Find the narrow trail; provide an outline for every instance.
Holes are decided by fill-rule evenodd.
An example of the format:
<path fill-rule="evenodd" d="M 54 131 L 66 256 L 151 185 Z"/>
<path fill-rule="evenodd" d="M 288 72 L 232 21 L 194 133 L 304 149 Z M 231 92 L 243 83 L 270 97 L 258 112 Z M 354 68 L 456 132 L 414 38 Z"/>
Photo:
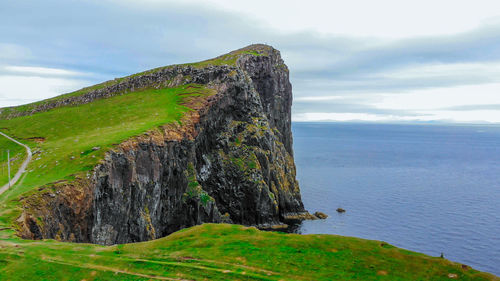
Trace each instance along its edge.
<path fill-rule="evenodd" d="M 30 148 L 26 145 L 1 132 L 0 133 L 0 134 L 12 141 L 22 146 L 26 149 L 27 153 L 27 157 L 26 158 L 19 169 L 16 173 L 11 179 L 10 182 L 10 186 L 13 186 L 20 178 L 25 171 L 27 166 L 31 160 L 32 158 L 32 153 Z M 9 189 L 9 183 L 8 183 L 1 187 L 0 188 L 0 195 L 4 193 L 5 191 Z"/>

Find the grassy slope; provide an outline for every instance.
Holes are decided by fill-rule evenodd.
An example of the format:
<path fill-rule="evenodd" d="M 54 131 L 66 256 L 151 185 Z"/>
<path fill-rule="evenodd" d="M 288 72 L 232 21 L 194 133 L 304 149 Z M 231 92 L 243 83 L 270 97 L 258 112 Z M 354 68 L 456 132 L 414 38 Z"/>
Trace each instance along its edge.
<path fill-rule="evenodd" d="M 29 145 L 34 153 L 33 159 L 27 168 L 27 172 L 17 185 L 0 196 L 0 227 L 8 227 L 18 213 L 19 205 L 17 199 L 20 195 L 43 185 L 63 179 L 71 180 L 75 176 L 91 170 L 112 146 L 134 136 L 155 128 L 166 123 L 179 121 L 185 111 L 190 110 L 180 104 L 183 99 L 190 96 L 214 94 L 212 90 L 199 87 L 180 86 L 176 88 L 146 90 L 100 100 L 85 105 L 59 108 L 29 116 L 20 117 L 8 120 L 0 120 L 0 126 L 5 133 L 20 140 Z M 28 141 L 33 137 L 45 138 L 43 142 Z M 101 147 L 95 152 L 92 147 Z"/>
<path fill-rule="evenodd" d="M 105 247 L 87 244 L 74 244 L 51 241 L 22 241 L 0 240 L 0 279 L 19 280 L 112 280 L 141 280 L 169 278 L 195 280 L 450 280 L 448 274 L 457 274 L 459 280 L 493 280 L 493 276 L 470 269 L 462 269 L 461 265 L 452 263 L 447 260 L 403 250 L 381 242 L 355 238 L 327 235 L 298 235 L 259 231 L 255 229 L 235 225 L 215 224 L 206 224 L 182 230 L 165 238 L 141 243 Z"/>
<path fill-rule="evenodd" d="M 12 178 L 26 157 L 26 152 L 25 148 L 15 143 L 1 135 L 0 136 L 0 187 L 8 183 L 7 154 L 6 150 L 10 150 L 11 164 L 11 176 Z"/>

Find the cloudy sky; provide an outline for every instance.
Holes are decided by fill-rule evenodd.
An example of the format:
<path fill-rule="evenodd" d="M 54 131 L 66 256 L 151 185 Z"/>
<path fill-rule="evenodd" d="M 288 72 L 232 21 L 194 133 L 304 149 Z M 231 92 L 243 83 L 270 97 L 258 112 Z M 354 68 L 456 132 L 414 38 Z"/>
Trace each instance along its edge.
<path fill-rule="evenodd" d="M 280 50 L 290 70 L 294 94 L 293 121 L 351 121 L 355 120 L 387 122 L 447 122 L 500 123 L 500 2 L 496 0 L 459 1 L 453 0 L 426 0 L 414 1 L 392 0 L 307 1 L 277 0 L 231 1 L 219 0 L 190 0 L 178 1 L 144 0 L 140 1 L 122 0 L 75 1 L 70 0 L 0 0 L 0 106 L 19 105 L 54 96 L 100 82 L 160 66 L 207 59 L 253 43 L 267 43 Z"/>

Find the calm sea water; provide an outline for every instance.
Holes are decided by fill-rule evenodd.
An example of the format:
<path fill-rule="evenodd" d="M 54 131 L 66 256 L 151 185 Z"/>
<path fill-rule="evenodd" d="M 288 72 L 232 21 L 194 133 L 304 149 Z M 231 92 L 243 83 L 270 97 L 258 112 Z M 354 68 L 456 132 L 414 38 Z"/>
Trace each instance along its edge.
<path fill-rule="evenodd" d="M 306 209 L 313 212 L 317 210 L 327 213 L 330 217 L 326 220 L 306 221 L 299 227 L 299 232 L 304 234 L 317 233 L 337 234 L 385 241 L 400 247 L 438 257 L 442 251 L 447 259 L 470 265 L 479 270 L 490 272 L 500 276 L 500 127 L 487 126 L 398 125 L 335 123 L 293 123 L 295 161 L 297 166 L 297 175 Z M 346 213 L 338 214 L 335 210 L 339 207 L 346 209 Z"/>

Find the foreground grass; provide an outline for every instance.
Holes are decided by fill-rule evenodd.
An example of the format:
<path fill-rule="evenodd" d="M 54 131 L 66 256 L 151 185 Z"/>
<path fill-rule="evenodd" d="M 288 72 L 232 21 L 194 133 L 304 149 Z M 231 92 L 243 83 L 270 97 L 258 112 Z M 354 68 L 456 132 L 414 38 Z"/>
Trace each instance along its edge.
<path fill-rule="evenodd" d="M 32 241 L 0 240 L 0 280 L 148 280 L 153 279 L 172 280 L 450 280 L 449 274 L 456 274 L 458 280 L 500 280 L 495 277 L 446 260 L 400 249 L 379 241 L 329 235 L 300 235 L 265 232 L 243 226 L 222 224 L 207 224 L 182 230 L 162 239 L 139 243 L 105 247 L 96 245 L 63 243 L 50 240 L 36 242 Z"/>
<path fill-rule="evenodd" d="M 62 180 L 72 180 L 75 176 L 87 173 L 103 158 L 106 151 L 127 139 L 172 122 L 179 122 L 184 113 L 190 109 L 181 104 L 186 98 L 203 95 L 211 95 L 214 91 L 195 85 L 185 85 L 176 88 L 150 89 L 99 100 L 84 105 L 57 108 L 49 111 L 7 120 L 0 120 L 0 128 L 7 134 L 30 146 L 33 152 L 33 159 L 28 166 L 27 171 L 18 184 L 0 196 L 0 228 L 10 226 L 18 214 L 20 209 L 18 198 L 23 194 L 46 184 Z M 4 143 L 11 142 L 2 136 L 0 145 Z M 21 146 L 16 145 L 22 150 Z"/>

